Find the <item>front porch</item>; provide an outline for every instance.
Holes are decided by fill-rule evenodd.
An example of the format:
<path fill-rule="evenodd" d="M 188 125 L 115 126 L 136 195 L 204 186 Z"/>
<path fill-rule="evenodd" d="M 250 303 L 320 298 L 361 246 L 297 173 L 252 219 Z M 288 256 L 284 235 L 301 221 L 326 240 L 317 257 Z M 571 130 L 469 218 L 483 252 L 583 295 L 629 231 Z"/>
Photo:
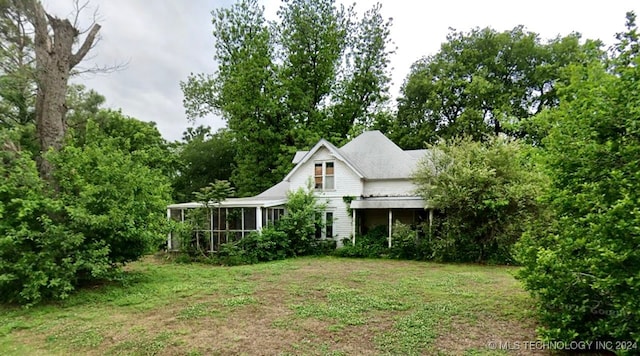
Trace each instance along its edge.
<path fill-rule="evenodd" d="M 427 203 L 422 199 L 418 197 L 371 197 L 352 201 L 350 205 L 352 212 L 352 243 L 355 245 L 357 235 L 364 235 L 372 228 L 380 226 L 387 226 L 387 244 L 390 249 L 392 246 L 393 226 L 396 221 L 416 228 L 423 223 L 427 221 L 430 227 L 433 220 L 433 209 L 428 207 Z"/>

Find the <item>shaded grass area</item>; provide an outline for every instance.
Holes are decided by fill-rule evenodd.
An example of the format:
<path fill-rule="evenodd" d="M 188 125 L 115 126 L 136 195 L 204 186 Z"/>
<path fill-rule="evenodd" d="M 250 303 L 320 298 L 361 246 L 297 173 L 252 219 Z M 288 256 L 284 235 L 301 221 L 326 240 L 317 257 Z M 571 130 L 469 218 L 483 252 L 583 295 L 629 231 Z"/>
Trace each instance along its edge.
<path fill-rule="evenodd" d="M 508 354 L 488 348 L 490 341 L 507 342 L 535 340 L 530 300 L 512 275 L 516 269 L 509 267 L 440 264 L 404 261 L 344 259 L 330 257 L 294 259 L 250 266 L 228 267 L 174 264 L 157 257 L 149 257 L 130 266 L 122 282 L 83 290 L 64 302 L 25 309 L 6 306 L 0 307 L 0 355 L 48 354 L 143 355 L 215 355 L 219 354 L 274 355 L 448 354 L 477 355 Z"/>

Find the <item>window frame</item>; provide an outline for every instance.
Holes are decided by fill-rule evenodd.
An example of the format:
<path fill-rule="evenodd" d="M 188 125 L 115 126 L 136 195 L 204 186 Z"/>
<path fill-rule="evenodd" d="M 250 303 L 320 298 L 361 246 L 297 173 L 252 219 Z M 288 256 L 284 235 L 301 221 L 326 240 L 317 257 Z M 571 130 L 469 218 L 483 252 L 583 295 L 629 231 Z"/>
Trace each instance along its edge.
<path fill-rule="evenodd" d="M 327 191 L 336 191 L 336 181 L 335 176 L 336 166 L 335 161 L 331 160 L 325 161 L 315 161 L 313 171 L 314 182 L 314 186 L 316 190 Z M 332 185 L 331 187 L 328 187 L 327 180 L 328 176 L 330 178 Z M 328 166 L 330 164 L 331 174 L 328 174 Z"/>

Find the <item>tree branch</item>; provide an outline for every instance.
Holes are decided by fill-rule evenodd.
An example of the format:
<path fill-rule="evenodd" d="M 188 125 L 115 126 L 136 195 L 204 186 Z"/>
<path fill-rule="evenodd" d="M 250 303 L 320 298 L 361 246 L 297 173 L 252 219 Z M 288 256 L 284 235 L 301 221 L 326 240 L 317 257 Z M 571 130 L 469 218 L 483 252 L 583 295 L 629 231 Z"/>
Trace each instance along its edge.
<path fill-rule="evenodd" d="M 47 15 L 42 5 L 39 1 L 31 0 L 27 6 L 31 8 L 32 11 L 28 11 L 29 15 L 33 16 L 32 23 L 34 27 L 34 41 L 36 44 L 40 44 L 40 46 L 36 45 L 36 48 L 45 48 L 47 52 L 51 52 L 51 42 L 48 31 L 48 26 Z"/>
<path fill-rule="evenodd" d="M 101 27 L 99 24 L 94 24 L 89 33 L 85 39 L 82 45 L 75 54 L 74 53 L 71 57 L 70 69 L 74 67 L 82 60 L 92 47 L 98 33 Z"/>

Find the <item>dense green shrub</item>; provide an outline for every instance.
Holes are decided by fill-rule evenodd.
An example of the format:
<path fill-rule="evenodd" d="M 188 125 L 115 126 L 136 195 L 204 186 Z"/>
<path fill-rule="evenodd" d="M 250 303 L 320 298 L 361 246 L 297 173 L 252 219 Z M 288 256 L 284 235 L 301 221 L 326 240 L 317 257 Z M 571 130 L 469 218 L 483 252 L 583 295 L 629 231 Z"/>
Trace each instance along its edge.
<path fill-rule="evenodd" d="M 261 232 L 253 232 L 237 242 L 238 246 L 243 250 L 248 263 L 253 263 L 265 261 L 279 260 L 288 257 L 287 251 L 290 251 L 290 242 L 285 232 L 278 230 L 272 226 L 264 227 Z"/>
<path fill-rule="evenodd" d="M 553 184 L 551 190 L 545 197 L 554 211 L 556 223 L 548 227 L 532 230 L 521 240 L 519 258 L 524 267 L 519 275 L 526 287 L 537 298 L 542 326 L 542 336 L 547 339 L 569 341 L 577 340 L 584 341 L 604 340 L 640 342 L 640 95 L 640 61 L 637 29 L 633 23 L 635 16 L 629 16 L 630 33 L 620 35 L 619 53 L 608 66 L 598 63 L 572 69 L 571 83 L 561 91 L 561 103 L 557 109 L 544 113 L 545 119 L 554 124 L 544 143 L 546 150 L 546 165 Z"/>
<path fill-rule="evenodd" d="M 69 228 L 65 221 L 66 211 L 61 201 L 51 198 L 38 174 L 34 161 L 28 152 L 4 148 L 0 153 L 0 300 L 6 302 L 15 302 L 23 304 L 34 304 L 43 299 L 64 298 L 74 290 L 75 286 L 84 280 L 105 277 L 109 271 L 108 246 L 100 242 L 87 242 L 82 234 Z M 0 141 L 7 145 L 13 145 L 8 137 L 2 136 Z"/>
<path fill-rule="evenodd" d="M 348 242 L 341 248 L 336 250 L 335 255 L 343 257 L 379 258 L 388 253 L 388 227 L 385 225 L 380 225 L 371 229 L 365 234 L 356 236 L 355 244 Z"/>
<path fill-rule="evenodd" d="M 546 184 L 545 179 L 536 165 L 535 150 L 522 145 L 516 141 L 501 137 L 493 137 L 484 142 L 473 141 L 469 138 L 456 139 L 449 142 L 442 141 L 432 147 L 429 159 L 423 160 L 414 175 L 419 194 L 442 212 L 445 217 L 434 224 L 429 241 L 434 259 L 446 261 L 477 262 L 489 261 L 501 263 L 512 263 L 511 249 L 529 223 L 538 220 L 544 211 L 538 199 Z"/>
<path fill-rule="evenodd" d="M 392 239 L 392 246 L 389 250 L 389 257 L 397 259 L 424 260 L 429 259 L 431 255 L 427 243 L 426 237 L 421 235 L 422 227 L 415 228 L 409 225 L 398 222 L 393 224 Z"/>
<path fill-rule="evenodd" d="M 109 251 L 109 262 L 116 264 L 121 264 L 136 260 L 146 253 L 150 252 L 166 239 L 167 224 L 166 217 L 166 205 L 171 200 L 168 179 L 158 170 L 150 169 L 144 164 L 136 160 L 134 155 L 119 149 L 117 140 L 101 137 L 95 138 L 80 148 L 69 142 L 52 160 L 57 165 L 54 174 L 59 185 L 59 197 L 68 215 L 67 226 L 72 230 L 83 235 L 87 243 L 105 244 Z M 87 138 L 93 138 L 88 133 Z"/>
<path fill-rule="evenodd" d="M 316 228 L 322 225 L 321 217 L 326 205 L 318 202 L 312 189 L 309 187 L 305 189 L 301 188 L 294 192 L 289 192 L 287 196 L 286 213 L 277 224 L 277 229 L 286 233 L 289 240 L 289 248 L 288 255 L 295 256 L 314 254 Z"/>
<path fill-rule="evenodd" d="M 139 151 L 136 155 L 120 149 L 119 144 L 104 136 L 88 133 L 89 141 L 80 147 L 71 139 L 59 153 L 48 152 L 48 159 L 55 164 L 54 176 L 57 183 L 54 189 L 42 181 L 37 172 L 35 161 L 28 152 L 17 147 L 15 133 L 2 132 L 0 136 L 0 178 L 0 301 L 34 304 L 44 299 L 62 299 L 82 284 L 114 276 L 120 266 L 153 250 L 165 237 L 167 221 L 164 212 L 169 196 L 167 179 L 157 170 L 147 168 L 143 162 L 144 151 Z"/>

